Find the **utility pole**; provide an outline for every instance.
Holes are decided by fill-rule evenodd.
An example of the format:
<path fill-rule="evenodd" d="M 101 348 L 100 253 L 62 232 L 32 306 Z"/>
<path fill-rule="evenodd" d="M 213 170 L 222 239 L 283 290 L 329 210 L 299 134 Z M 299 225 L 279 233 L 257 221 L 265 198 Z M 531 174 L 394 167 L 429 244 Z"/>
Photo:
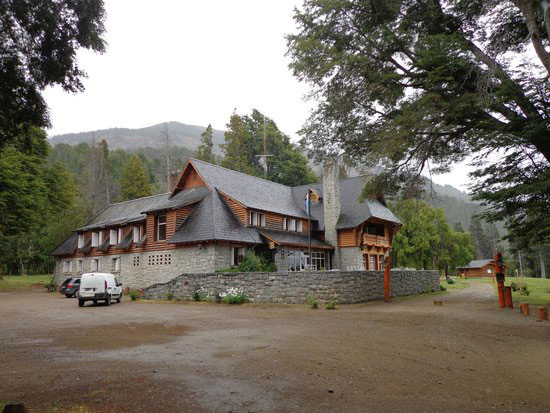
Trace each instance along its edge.
<path fill-rule="evenodd" d="M 268 167 L 267 161 L 267 157 L 272 156 L 267 154 L 267 147 L 266 128 L 266 124 L 265 115 L 263 115 L 263 155 L 256 155 L 256 157 L 260 159 L 259 160 L 260 165 L 264 168 L 264 179 L 267 179 Z"/>
<path fill-rule="evenodd" d="M 170 170 L 170 138 L 168 130 L 168 126 L 166 122 L 164 125 L 164 130 L 161 134 L 164 139 L 165 152 L 166 158 L 166 178 L 167 192 L 170 192 L 172 188 L 171 189 Z"/>

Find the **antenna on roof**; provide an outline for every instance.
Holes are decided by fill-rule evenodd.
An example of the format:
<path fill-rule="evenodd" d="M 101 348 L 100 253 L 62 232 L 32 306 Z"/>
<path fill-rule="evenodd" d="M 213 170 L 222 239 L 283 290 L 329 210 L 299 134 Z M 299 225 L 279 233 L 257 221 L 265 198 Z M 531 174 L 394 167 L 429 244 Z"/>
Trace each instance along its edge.
<path fill-rule="evenodd" d="M 268 170 L 267 157 L 274 156 L 272 155 L 267 154 L 267 149 L 266 128 L 266 124 L 265 115 L 263 115 L 263 154 L 261 155 L 256 155 L 256 157 L 260 159 L 258 159 L 259 164 L 263 167 L 264 171 L 264 178 L 268 178 L 267 177 Z"/>

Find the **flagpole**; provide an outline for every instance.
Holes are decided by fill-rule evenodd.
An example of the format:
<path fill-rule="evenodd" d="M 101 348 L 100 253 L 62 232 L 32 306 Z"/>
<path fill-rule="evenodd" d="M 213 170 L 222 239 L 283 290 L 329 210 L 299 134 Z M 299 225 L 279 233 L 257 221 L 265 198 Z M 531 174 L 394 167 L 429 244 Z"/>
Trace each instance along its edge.
<path fill-rule="evenodd" d="M 309 265 L 310 269 L 312 264 L 311 239 L 311 223 L 310 204 L 311 204 L 310 199 L 310 195 L 311 191 L 309 188 L 307 196 L 307 204 L 308 224 L 308 233 L 309 253 L 309 261 L 310 261 Z"/>

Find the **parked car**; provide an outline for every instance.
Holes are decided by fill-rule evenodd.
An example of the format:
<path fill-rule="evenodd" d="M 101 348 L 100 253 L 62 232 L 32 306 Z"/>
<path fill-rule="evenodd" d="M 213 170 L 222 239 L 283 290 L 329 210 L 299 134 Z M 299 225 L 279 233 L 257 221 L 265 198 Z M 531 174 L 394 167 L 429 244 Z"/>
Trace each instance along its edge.
<path fill-rule="evenodd" d="M 79 307 L 83 307 L 86 301 L 91 301 L 95 304 L 99 301 L 103 301 L 108 307 L 113 299 L 120 303 L 122 298 L 122 284 L 117 280 L 113 274 L 107 273 L 84 273 L 81 278 L 79 296 Z"/>
<path fill-rule="evenodd" d="M 78 297 L 79 290 L 80 286 L 80 278 L 70 277 L 65 280 L 61 286 L 60 291 L 60 293 L 64 294 L 68 298 L 74 297 Z"/>

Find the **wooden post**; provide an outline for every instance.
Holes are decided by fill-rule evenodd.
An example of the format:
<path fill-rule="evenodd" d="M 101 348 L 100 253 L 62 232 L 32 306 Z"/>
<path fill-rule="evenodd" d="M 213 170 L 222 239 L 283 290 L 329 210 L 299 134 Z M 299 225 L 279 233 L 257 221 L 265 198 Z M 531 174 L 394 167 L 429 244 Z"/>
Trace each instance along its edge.
<path fill-rule="evenodd" d="M 497 284 L 498 296 L 499 302 L 499 306 L 500 308 L 504 308 L 506 307 L 504 293 L 504 282 L 498 282 Z"/>
<path fill-rule="evenodd" d="M 384 279 L 384 286 L 385 300 L 388 304 L 390 300 L 390 257 L 389 254 L 386 258 L 385 272 Z"/>
<path fill-rule="evenodd" d="M 505 303 L 507 308 L 509 308 L 513 309 L 512 292 L 511 287 L 509 286 L 505 286 L 504 289 Z"/>
<path fill-rule="evenodd" d="M 521 314 L 523 314 L 525 316 L 529 316 L 530 311 L 529 310 L 529 304 L 524 302 L 522 303 L 520 303 L 520 308 Z"/>
<path fill-rule="evenodd" d="M 495 260 L 497 267 L 496 276 L 498 293 L 499 303 L 500 308 L 506 308 L 506 302 L 504 282 L 505 280 L 503 261 L 502 255 L 499 251 L 496 255 Z M 510 296 L 510 303 L 511 301 L 511 294 Z"/>
<path fill-rule="evenodd" d="M 537 311 L 537 321 L 548 321 L 548 311 L 546 307 L 540 306 Z"/>

